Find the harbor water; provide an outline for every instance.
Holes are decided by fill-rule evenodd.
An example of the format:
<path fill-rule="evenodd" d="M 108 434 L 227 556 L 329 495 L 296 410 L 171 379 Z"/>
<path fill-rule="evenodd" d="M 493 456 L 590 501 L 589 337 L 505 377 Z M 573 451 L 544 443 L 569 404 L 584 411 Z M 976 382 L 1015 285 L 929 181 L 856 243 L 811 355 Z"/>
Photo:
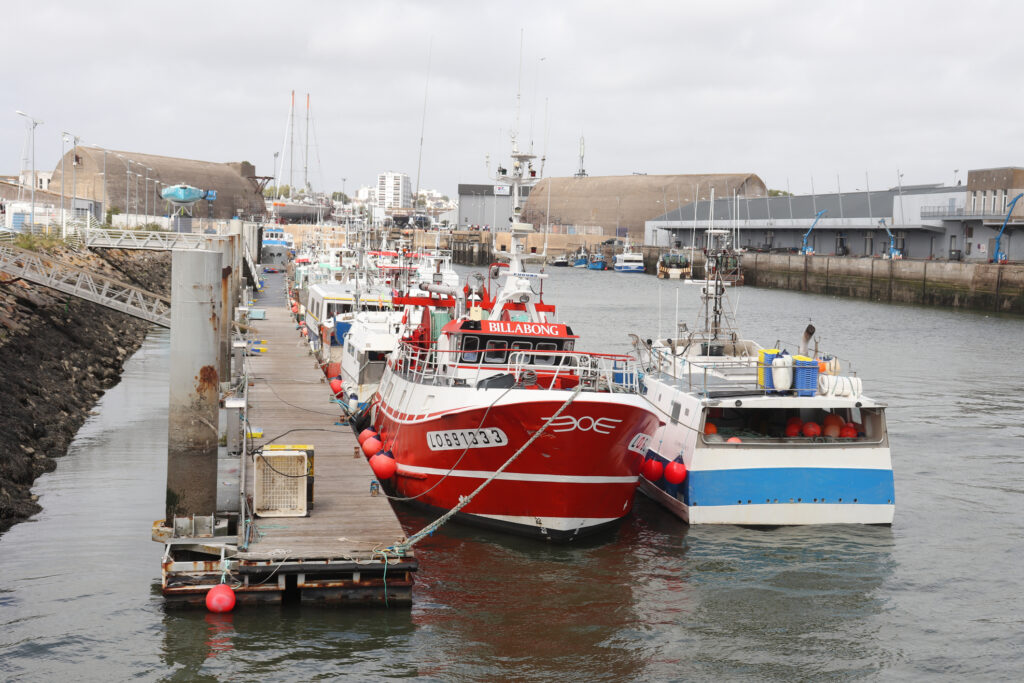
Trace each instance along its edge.
<path fill-rule="evenodd" d="M 886 401 L 896 483 L 896 517 L 893 527 L 835 526 L 757 530 L 734 527 L 689 527 L 643 497 L 617 530 L 577 545 L 555 546 L 450 524 L 416 546 L 420 563 L 412 609 L 327 609 L 296 606 L 243 607 L 228 616 L 166 609 L 158 587 L 162 547 L 149 539 L 150 524 L 163 514 L 166 458 L 169 334 L 156 329 L 126 366 L 122 382 L 105 395 L 56 469 L 35 485 L 44 512 L 0 535 L 0 680 L 312 680 L 423 677 L 429 680 L 617 680 L 1016 679 L 1024 666 L 1024 504 L 1024 365 L 1018 353 L 1024 319 L 882 304 L 790 292 L 740 288 L 730 293 L 743 336 L 791 350 L 809 320 L 816 326 L 822 347 L 851 362 L 870 396 Z M 694 327 L 699 289 L 645 275 L 552 268 L 543 293 L 580 338 L 578 348 L 627 353 L 630 331 L 645 337 L 668 336 L 679 318 Z M 431 518 L 401 509 L 405 531 L 413 533 Z"/>

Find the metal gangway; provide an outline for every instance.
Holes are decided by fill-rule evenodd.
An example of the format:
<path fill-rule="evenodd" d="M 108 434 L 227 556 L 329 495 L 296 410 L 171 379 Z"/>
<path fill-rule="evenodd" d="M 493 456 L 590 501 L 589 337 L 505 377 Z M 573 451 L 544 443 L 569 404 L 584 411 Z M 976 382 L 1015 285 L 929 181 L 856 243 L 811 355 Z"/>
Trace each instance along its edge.
<path fill-rule="evenodd" d="M 214 234 L 110 229 L 95 227 L 89 227 L 82 231 L 86 248 L 103 248 L 140 249 L 166 251 L 173 250 L 202 250 L 217 249 L 212 243 L 228 238 L 227 235 Z M 242 239 L 245 263 L 249 270 L 251 281 L 255 283 L 259 280 L 258 272 L 247 242 Z"/>
<path fill-rule="evenodd" d="M 139 287 L 110 278 L 100 273 L 80 268 L 42 253 L 21 249 L 0 241 L 0 271 L 46 287 L 126 313 L 170 329 L 170 299 L 147 291 Z"/>

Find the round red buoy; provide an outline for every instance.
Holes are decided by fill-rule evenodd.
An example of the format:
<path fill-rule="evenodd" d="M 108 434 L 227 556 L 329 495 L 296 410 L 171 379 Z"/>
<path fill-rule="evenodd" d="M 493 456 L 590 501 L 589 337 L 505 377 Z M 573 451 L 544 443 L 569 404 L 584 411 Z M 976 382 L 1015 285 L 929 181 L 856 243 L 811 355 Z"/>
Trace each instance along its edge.
<path fill-rule="evenodd" d="M 299 306 L 295 304 L 294 303 L 291 307 L 291 312 L 296 315 L 299 311 Z"/>
<path fill-rule="evenodd" d="M 378 453 L 383 447 L 382 441 L 377 437 L 371 437 L 364 441 L 361 446 L 364 453 L 368 458 Z"/>
<path fill-rule="evenodd" d="M 845 422 L 842 418 L 835 414 L 831 413 L 826 415 L 823 421 L 823 425 L 826 427 L 834 425 L 838 428 L 843 426 Z"/>
<path fill-rule="evenodd" d="M 659 460 L 653 458 L 646 461 L 642 467 L 641 474 L 647 479 L 653 482 L 656 482 L 661 479 L 663 471 L 663 466 L 660 460 Z"/>
<path fill-rule="evenodd" d="M 330 380 L 329 385 L 331 390 L 335 396 L 342 394 L 344 390 L 343 385 L 340 379 L 336 378 Z"/>
<path fill-rule="evenodd" d="M 205 603 L 208 610 L 215 613 L 223 613 L 230 612 L 234 607 L 236 603 L 236 598 L 233 590 L 227 584 L 219 584 L 209 589 L 205 598 Z"/>
<path fill-rule="evenodd" d="M 360 432 L 357 438 L 359 444 L 362 445 L 364 441 L 372 437 L 377 436 L 377 432 L 371 428 L 366 428 Z"/>
<path fill-rule="evenodd" d="M 717 434 L 718 432 L 717 428 L 715 424 L 710 422 L 705 423 L 704 434 L 706 435 Z"/>
<path fill-rule="evenodd" d="M 786 423 L 787 428 L 795 424 L 798 429 L 802 426 L 803 422 L 799 416 L 791 416 Z"/>
<path fill-rule="evenodd" d="M 393 457 L 382 452 L 376 454 L 369 459 L 370 466 L 375 476 L 380 480 L 386 480 L 394 476 L 397 469 L 397 464 Z"/>
<path fill-rule="evenodd" d="M 857 438 L 857 430 L 853 427 L 847 425 L 840 428 L 840 429 L 838 434 L 839 438 Z"/>
<path fill-rule="evenodd" d="M 742 441 L 740 437 L 734 436 L 727 439 L 727 443 L 742 443 Z"/>
<path fill-rule="evenodd" d="M 677 461 L 669 462 L 664 471 L 664 476 L 667 482 L 673 485 L 681 484 L 685 479 L 687 475 L 687 470 L 685 464 Z"/>
<path fill-rule="evenodd" d="M 825 425 L 822 431 L 824 436 L 834 438 L 839 437 L 842 428 L 834 423 L 830 423 Z"/>
<path fill-rule="evenodd" d="M 814 422 L 807 422 L 802 426 L 801 431 L 805 437 L 816 437 L 821 435 L 822 431 L 821 426 Z"/>
<path fill-rule="evenodd" d="M 785 437 L 795 437 L 800 435 L 802 426 L 802 423 L 791 423 L 786 427 L 785 432 Z"/>

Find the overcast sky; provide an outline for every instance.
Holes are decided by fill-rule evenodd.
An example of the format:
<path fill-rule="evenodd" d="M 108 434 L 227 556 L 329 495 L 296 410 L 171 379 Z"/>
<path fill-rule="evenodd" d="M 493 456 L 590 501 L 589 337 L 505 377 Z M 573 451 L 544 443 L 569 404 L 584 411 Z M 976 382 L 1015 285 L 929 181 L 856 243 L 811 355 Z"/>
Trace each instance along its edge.
<path fill-rule="evenodd" d="M 1018 40 L 1024 29 L 1024 2 L 643 1 L 617 2 L 315 2 L 287 1 L 141 2 L 28 0 L 6 3 L 2 51 L 5 68 L 0 98 L 0 173 L 16 173 L 28 156 L 28 132 L 19 109 L 45 122 L 36 129 L 36 167 L 51 171 L 61 156 L 61 130 L 108 148 L 215 161 L 249 160 L 261 175 L 273 175 L 273 153 L 283 151 L 291 90 L 297 94 L 295 180 L 301 183 L 305 93 L 312 101 L 310 180 L 316 190 L 355 190 L 386 170 L 407 172 L 416 186 L 421 127 L 424 131 L 419 185 L 455 195 L 459 183 L 488 183 L 485 156 L 506 160 L 516 119 L 517 83 L 522 72 L 519 143 L 547 156 L 545 175 L 570 176 L 578 166 L 579 137 L 586 137 L 586 169 L 589 174 L 755 172 L 772 188 L 820 192 L 857 189 L 893 187 L 900 168 L 904 184 L 954 182 L 954 170 L 1023 164 L 1024 89 Z"/>

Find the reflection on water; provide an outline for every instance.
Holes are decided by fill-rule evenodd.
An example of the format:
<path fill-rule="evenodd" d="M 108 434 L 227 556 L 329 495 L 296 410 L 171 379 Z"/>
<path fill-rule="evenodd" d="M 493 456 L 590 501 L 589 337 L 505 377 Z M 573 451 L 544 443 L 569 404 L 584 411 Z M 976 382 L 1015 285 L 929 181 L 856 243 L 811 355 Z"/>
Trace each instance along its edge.
<path fill-rule="evenodd" d="M 893 528 L 839 526 L 762 531 L 732 527 L 688 527 L 642 496 L 619 528 L 578 545 L 555 546 L 450 524 L 416 546 L 421 563 L 411 610 L 242 607 L 229 616 L 165 609 L 157 587 L 161 547 L 149 540 L 149 525 L 164 512 L 168 335 L 157 330 L 127 366 L 122 384 L 109 391 L 55 472 L 38 480 L 43 513 L 0 536 L 0 680 L 218 680 L 422 677 L 435 680 L 656 680 L 918 678 L 1014 678 L 1024 664 L 1024 587 L 1022 530 L 1024 379 L 1015 349 L 1024 333 L 1022 320 L 885 305 L 777 291 L 739 290 L 741 331 L 766 343 L 796 338 L 811 316 L 826 346 L 852 362 L 872 396 L 887 400 L 898 495 Z M 647 277 L 566 269 L 553 272 L 544 289 L 586 348 L 628 351 L 627 331 L 667 335 L 675 323 L 675 285 Z M 680 288 L 680 319 L 693 323 L 698 291 Z M 432 518 L 404 508 L 399 513 L 407 532 L 418 530 Z"/>

